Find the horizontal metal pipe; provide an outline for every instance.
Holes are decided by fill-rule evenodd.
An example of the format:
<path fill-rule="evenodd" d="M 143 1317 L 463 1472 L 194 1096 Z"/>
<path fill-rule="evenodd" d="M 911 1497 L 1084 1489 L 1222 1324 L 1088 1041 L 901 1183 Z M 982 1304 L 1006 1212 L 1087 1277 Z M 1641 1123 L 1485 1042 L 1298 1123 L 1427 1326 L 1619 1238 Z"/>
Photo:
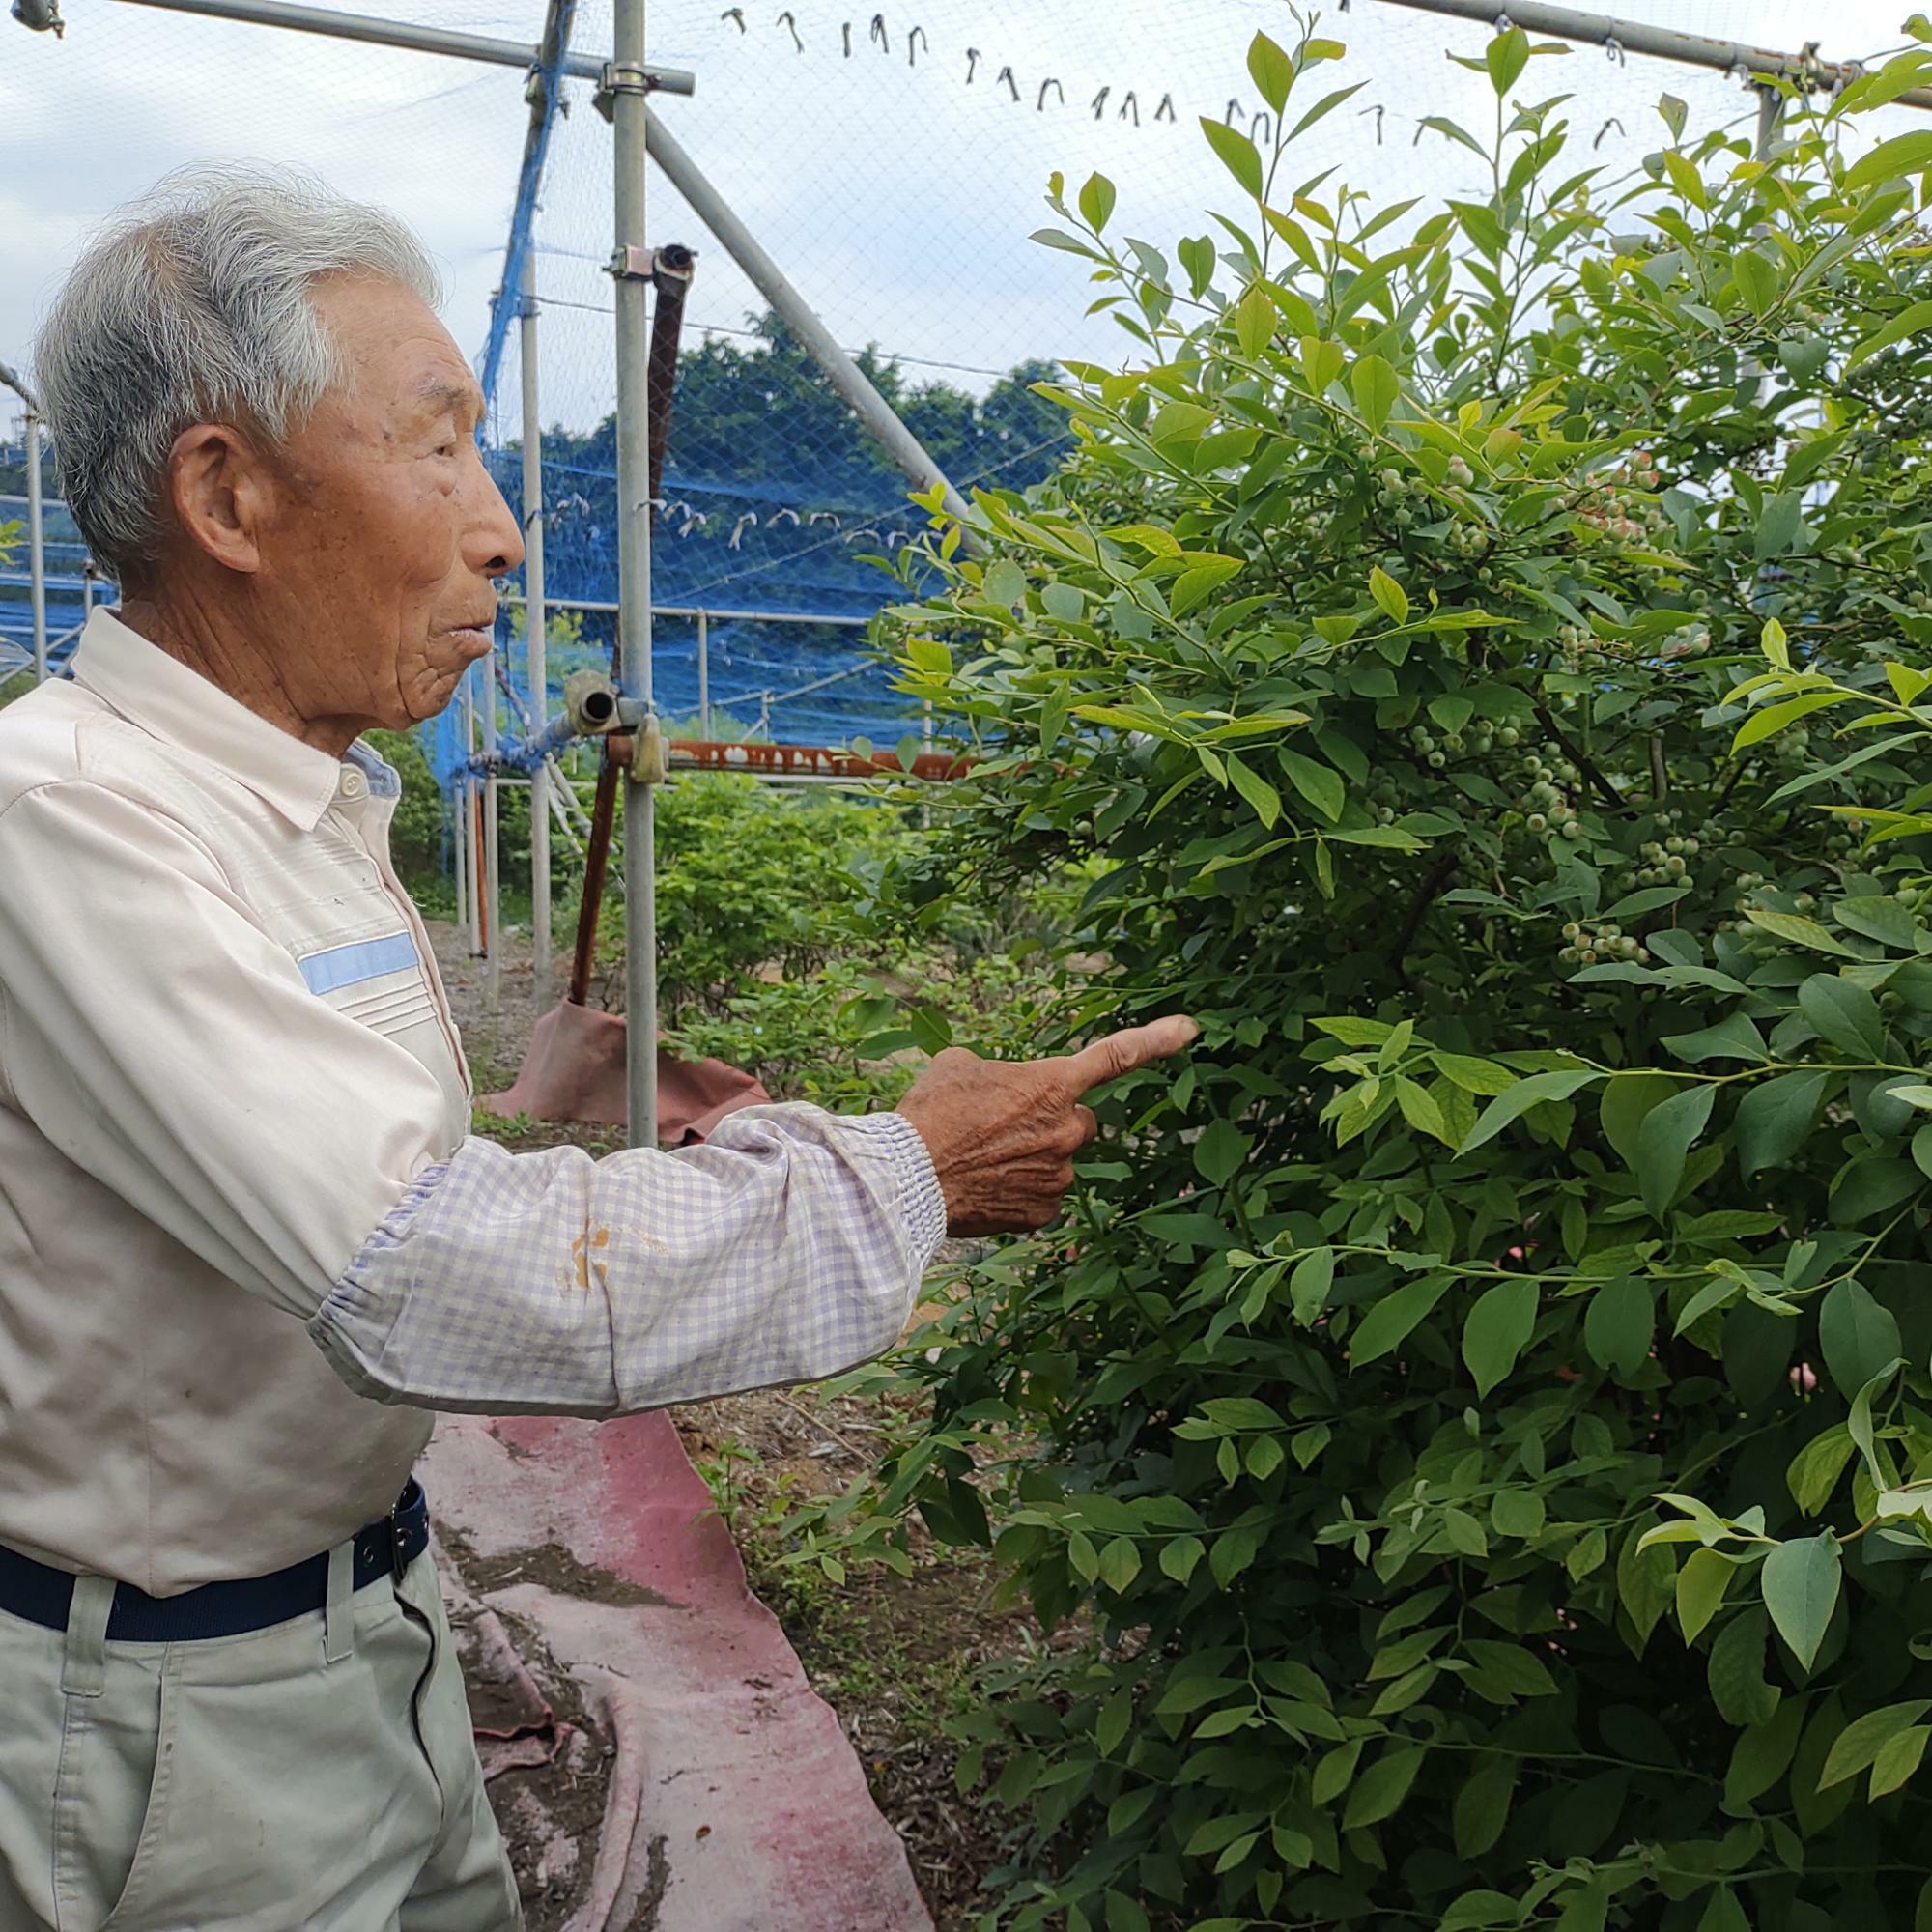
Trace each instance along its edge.
<path fill-rule="evenodd" d="M 1755 80 L 1780 78 L 1834 85 L 1856 79 L 1866 70 L 1860 63 L 1822 60 L 1549 4 L 1543 0 L 1383 0 L 1387 4 L 1467 20 L 1492 28 L 1501 16 L 1521 29 L 1598 45 L 1613 44 L 1625 51 L 1724 71 L 1743 71 Z M 1901 104 L 1932 109 L 1932 89 L 1911 89 L 1896 98 Z"/>
<path fill-rule="evenodd" d="M 782 624 L 816 625 L 865 629 L 871 619 L 842 615 L 779 612 L 716 608 L 653 605 L 653 617 L 760 622 Z M 613 601 L 547 595 L 548 608 L 616 611 L 620 607 Z M 521 593 L 504 592 L 498 601 L 511 605 L 521 605 L 525 600 Z"/>
<path fill-rule="evenodd" d="M 123 0 L 129 4 L 280 28 L 526 70 L 538 66 L 541 50 L 539 44 L 502 41 L 457 31 L 295 4 L 293 0 Z M 689 96 L 695 92 L 695 75 L 691 71 L 646 66 L 645 74 L 655 91 Z M 581 79 L 601 80 L 609 57 L 570 52 L 559 64 L 560 72 Z"/>

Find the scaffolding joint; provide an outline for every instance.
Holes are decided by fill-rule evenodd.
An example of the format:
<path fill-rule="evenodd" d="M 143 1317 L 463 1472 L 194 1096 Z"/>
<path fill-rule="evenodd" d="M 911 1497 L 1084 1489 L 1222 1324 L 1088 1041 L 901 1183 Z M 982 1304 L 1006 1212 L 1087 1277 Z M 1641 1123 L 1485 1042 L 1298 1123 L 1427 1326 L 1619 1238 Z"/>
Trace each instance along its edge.
<path fill-rule="evenodd" d="M 612 60 L 604 63 L 593 99 L 593 104 L 607 122 L 613 122 L 615 99 L 620 95 L 646 97 L 664 84 L 661 78 L 642 63 Z"/>

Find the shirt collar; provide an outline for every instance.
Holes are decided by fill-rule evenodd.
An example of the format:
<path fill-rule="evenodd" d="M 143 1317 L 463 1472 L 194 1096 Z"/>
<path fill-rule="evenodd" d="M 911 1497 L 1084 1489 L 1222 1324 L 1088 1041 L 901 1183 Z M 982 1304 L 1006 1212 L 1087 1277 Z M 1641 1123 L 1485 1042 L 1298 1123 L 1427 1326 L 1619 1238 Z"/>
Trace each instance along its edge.
<path fill-rule="evenodd" d="M 89 614 L 72 665 L 73 677 L 129 722 L 233 778 L 304 831 L 313 830 L 335 796 L 342 766 L 336 758 L 288 733 L 168 654 L 101 607 Z"/>

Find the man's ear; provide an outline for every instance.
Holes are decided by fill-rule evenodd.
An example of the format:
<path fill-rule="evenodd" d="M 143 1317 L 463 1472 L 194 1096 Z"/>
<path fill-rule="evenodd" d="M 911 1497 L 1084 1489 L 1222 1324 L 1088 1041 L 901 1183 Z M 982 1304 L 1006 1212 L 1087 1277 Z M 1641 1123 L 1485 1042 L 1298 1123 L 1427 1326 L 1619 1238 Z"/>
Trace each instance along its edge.
<path fill-rule="evenodd" d="M 257 451 L 240 432 L 228 424 L 202 423 L 184 432 L 171 447 L 167 467 L 170 503 L 182 536 L 215 561 L 238 572 L 252 573 L 261 568 L 260 538 L 272 497 L 273 483 Z"/>

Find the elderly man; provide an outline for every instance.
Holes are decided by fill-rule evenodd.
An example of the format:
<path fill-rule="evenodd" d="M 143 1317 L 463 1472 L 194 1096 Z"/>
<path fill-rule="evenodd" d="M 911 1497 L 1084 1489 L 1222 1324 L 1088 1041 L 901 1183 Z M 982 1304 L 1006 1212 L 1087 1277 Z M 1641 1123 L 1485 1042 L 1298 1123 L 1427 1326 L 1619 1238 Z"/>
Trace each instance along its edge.
<path fill-rule="evenodd" d="M 487 1805 L 412 1472 L 437 1408 L 603 1415 L 834 1373 L 894 1344 L 941 1233 L 1033 1228 L 1051 1220 L 1092 1122 L 1082 1091 L 1185 1044 L 1192 1023 L 1167 1020 L 1030 1066 L 940 1055 L 895 1113 L 841 1120 L 803 1105 L 744 1111 L 696 1151 L 510 1153 L 467 1134 L 471 1091 L 422 923 L 390 867 L 384 835 L 398 781 L 356 737 L 433 716 L 490 640 L 497 579 L 520 563 L 518 527 L 478 460 L 479 391 L 434 310 L 434 271 L 395 220 L 283 177 L 216 173 L 168 184 L 87 248 L 48 315 L 36 360 L 72 514 L 125 599 L 90 620 L 70 683 L 49 684 L 0 715 L 0 1927 L 75 1932 L 502 1932 L 521 1923 L 516 1889 Z"/>

